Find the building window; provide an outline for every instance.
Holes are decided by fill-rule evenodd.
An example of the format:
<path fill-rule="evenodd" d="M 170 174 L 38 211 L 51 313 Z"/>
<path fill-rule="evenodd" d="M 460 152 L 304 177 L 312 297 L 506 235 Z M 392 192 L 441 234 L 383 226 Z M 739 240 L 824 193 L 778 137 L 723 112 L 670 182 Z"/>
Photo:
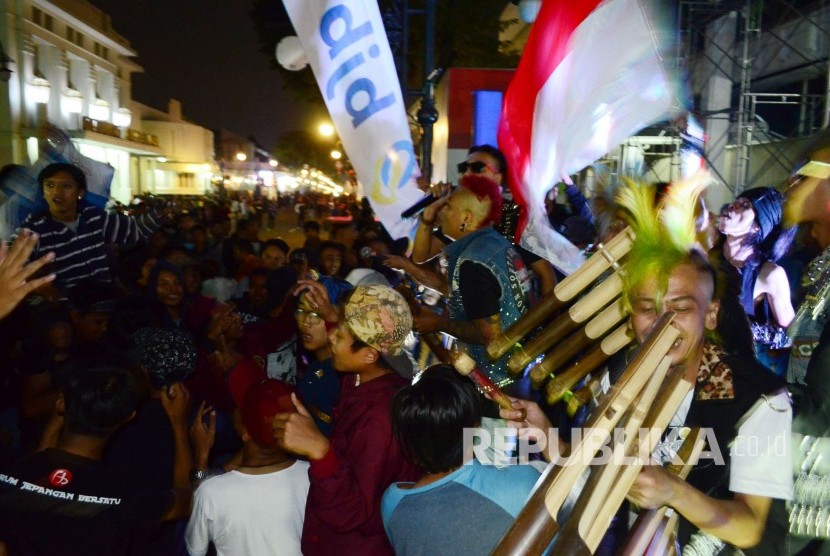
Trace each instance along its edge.
<path fill-rule="evenodd" d="M 74 38 L 75 34 L 74 29 L 70 28 L 72 27 L 67 27 L 66 32 L 66 37 L 68 41 L 74 43 Z"/>
<path fill-rule="evenodd" d="M 84 36 L 80 33 L 76 31 L 75 34 L 75 44 L 82 48 L 83 48 L 84 44 Z"/>
<path fill-rule="evenodd" d="M 109 58 L 109 52 L 107 47 L 101 47 L 101 51 L 102 51 L 101 57 L 108 60 Z"/>
<path fill-rule="evenodd" d="M 36 8 L 33 7 L 32 12 L 32 19 L 35 24 L 39 26 L 43 26 L 43 13 L 40 9 Z"/>
<path fill-rule="evenodd" d="M 100 47 L 99 43 L 95 42 L 94 45 L 93 50 L 95 55 L 98 56 L 100 55 Z"/>
<path fill-rule="evenodd" d="M 44 21 L 43 27 L 47 30 L 49 31 L 53 31 L 54 21 L 52 16 L 48 14 L 44 14 L 43 22 Z"/>

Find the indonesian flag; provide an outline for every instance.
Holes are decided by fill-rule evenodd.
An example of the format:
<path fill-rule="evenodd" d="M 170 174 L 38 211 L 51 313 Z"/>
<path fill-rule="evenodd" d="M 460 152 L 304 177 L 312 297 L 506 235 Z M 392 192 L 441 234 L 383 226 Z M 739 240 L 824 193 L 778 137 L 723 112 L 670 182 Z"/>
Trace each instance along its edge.
<path fill-rule="evenodd" d="M 583 262 L 579 250 L 550 227 L 544 207 L 544 195 L 559 181 L 569 181 L 569 175 L 592 163 L 631 135 L 652 123 L 669 119 L 683 109 L 675 85 L 661 57 L 671 37 L 656 26 L 640 0 L 543 0 L 538 16 L 532 28 L 517 70 L 505 96 L 498 134 L 498 145 L 507 158 L 509 169 L 508 179 L 515 201 L 523 208 L 517 233 L 518 243 L 550 261 L 565 274 L 573 271 Z"/>

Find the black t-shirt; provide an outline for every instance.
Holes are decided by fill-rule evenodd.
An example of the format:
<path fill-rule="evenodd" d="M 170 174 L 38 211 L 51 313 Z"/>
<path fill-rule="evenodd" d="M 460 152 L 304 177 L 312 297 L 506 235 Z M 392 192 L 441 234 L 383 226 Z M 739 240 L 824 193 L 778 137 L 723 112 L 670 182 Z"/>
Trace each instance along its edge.
<path fill-rule="evenodd" d="M 58 554 L 67 555 L 127 554 L 135 540 L 154 528 L 172 505 L 174 500 L 172 492 L 144 488 L 143 484 L 108 470 L 101 462 L 54 449 L 49 449 L 25 459 L 12 469 L 0 475 L 0 539 L 6 542 L 10 555 Z"/>
<path fill-rule="evenodd" d="M 164 490 L 172 488 L 175 453 L 175 441 L 170 421 L 159 399 L 150 399 L 138 408 L 135 418 L 121 427 L 108 442 L 102 459 L 104 464 L 114 472 L 127 476 L 149 488 Z"/>
<path fill-rule="evenodd" d="M 472 261 L 464 261 L 459 268 L 459 287 L 465 312 L 469 320 L 484 318 L 500 313 L 500 305 L 501 287 L 498 281 L 491 271 L 485 265 Z"/>

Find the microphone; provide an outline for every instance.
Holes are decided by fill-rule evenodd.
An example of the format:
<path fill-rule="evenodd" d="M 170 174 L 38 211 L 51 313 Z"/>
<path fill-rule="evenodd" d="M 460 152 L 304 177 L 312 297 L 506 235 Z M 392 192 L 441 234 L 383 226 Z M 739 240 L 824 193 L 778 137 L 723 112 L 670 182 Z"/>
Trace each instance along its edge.
<path fill-rule="evenodd" d="M 376 264 L 386 266 L 383 263 L 385 256 L 377 254 L 372 248 L 368 246 L 363 246 L 359 251 L 359 256 L 362 258 L 369 259 L 373 265 Z"/>
<path fill-rule="evenodd" d="M 440 199 L 440 197 L 436 197 L 431 195 L 428 195 L 423 198 L 408 208 L 404 210 L 401 214 L 401 218 L 410 218 L 420 213 L 428 206 Z"/>
<path fill-rule="evenodd" d="M 368 246 L 364 246 L 359 251 L 359 256 L 366 259 L 369 259 L 371 264 L 370 268 L 382 274 L 393 287 L 401 282 L 404 272 L 390 267 L 384 264 L 385 256 L 383 255 L 379 255 Z"/>

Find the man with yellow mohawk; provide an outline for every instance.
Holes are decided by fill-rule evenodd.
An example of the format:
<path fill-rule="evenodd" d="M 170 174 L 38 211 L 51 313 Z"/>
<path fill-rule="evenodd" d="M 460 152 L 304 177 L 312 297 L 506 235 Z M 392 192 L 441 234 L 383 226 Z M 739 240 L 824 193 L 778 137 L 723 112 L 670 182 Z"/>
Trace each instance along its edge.
<path fill-rule="evenodd" d="M 706 428 L 709 458 L 701 460 L 684 481 L 662 467 L 674 458 L 683 440 L 663 442 L 652 455 L 655 465 L 645 465 L 628 494 L 629 500 L 644 510 L 668 505 L 681 516 L 678 538 L 686 554 L 715 554 L 727 544 L 746 549 L 758 545 L 764 537 L 764 548 L 773 549 L 783 542 L 784 532 L 767 528 L 771 508 L 783 511 L 783 504 L 772 501 L 792 498 L 789 440 L 791 413 L 787 394 L 780 380 L 762 369 L 756 361 L 728 354 L 715 337 L 721 304 L 716 295 L 717 274 L 695 241 L 694 211 L 705 178 L 698 176 L 689 181 L 673 184 L 661 204 L 656 207 L 654 187 L 627 181 L 616 198 L 637 236 L 624 266 L 625 298 L 629 307 L 629 326 L 637 342 L 642 343 L 661 316 L 668 312 L 675 314 L 672 323 L 681 333 L 668 353 L 673 368 L 685 369 L 684 379 L 693 385 L 669 424 L 671 428 Z M 516 427 L 549 428 L 549 422 L 512 422 Z M 540 415 L 528 402 L 517 401 L 513 406 L 526 408 L 529 416 Z M 602 380 L 605 390 L 618 375 L 611 369 Z M 502 411 L 503 418 L 518 418 L 518 411 Z"/>
<path fill-rule="evenodd" d="M 791 499 L 792 483 L 788 470 L 789 450 L 777 448 L 788 441 L 792 412 L 782 383 L 768 374 L 756 361 L 729 355 L 713 336 L 718 324 L 720 303 L 715 294 L 718 275 L 696 243 L 693 212 L 703 185 L 699 177 L 672 185 L 662 205 L 655 211 L 652 187 L 629 184 L 620 192 L 619 199 L 637 236 L 625 268 L 625 295 L 631 309 L 629 323 L 638 342 L 642 343 L 658 318 L 667 312 L 674 312 L 673 325 L 681 331 L 678 339 L 669 352 L 673 365 L 685 368 L 684 379 L 694 385 L 671 422 L 671 427 L 699 427 L 709 429 L 707 450 L 714 456 L 698 463 L 685 481 L 656 464 L 644 467 L 627 497 L 641 508 L 671 507 L 682 516 L 678 540 L 696 547 L 729 544 L 744 549 L 758 545 L 764 535 L 773 499 Z M 655 453 L 667 464 L 679 446 L 663 445 Z M 784 537 L 769 530 L 769 537 Z"/>

